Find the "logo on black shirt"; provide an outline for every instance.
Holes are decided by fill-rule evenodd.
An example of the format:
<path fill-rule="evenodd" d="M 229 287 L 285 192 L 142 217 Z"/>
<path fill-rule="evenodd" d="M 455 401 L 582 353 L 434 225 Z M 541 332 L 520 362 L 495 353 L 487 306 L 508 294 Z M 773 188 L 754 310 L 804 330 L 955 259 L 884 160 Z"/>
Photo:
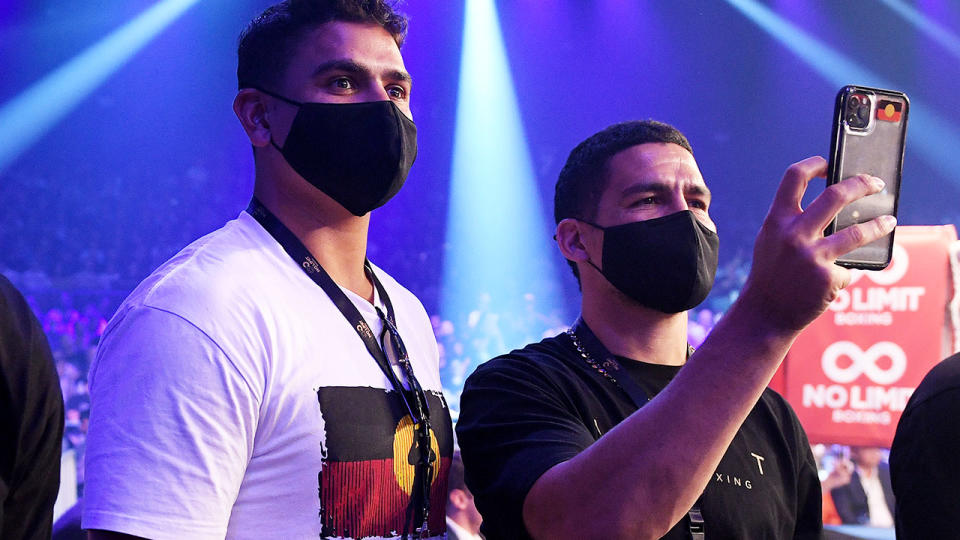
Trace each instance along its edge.
<path fill-rule="evenodd" d="M 719 472 L 715 472 L 715 476 L 714 478 L 715 482 L 727 484 L 736 487 L 740 487 L 749 490 L 754 489 L 750 479 L 745 479 L 732 475 Z"/>

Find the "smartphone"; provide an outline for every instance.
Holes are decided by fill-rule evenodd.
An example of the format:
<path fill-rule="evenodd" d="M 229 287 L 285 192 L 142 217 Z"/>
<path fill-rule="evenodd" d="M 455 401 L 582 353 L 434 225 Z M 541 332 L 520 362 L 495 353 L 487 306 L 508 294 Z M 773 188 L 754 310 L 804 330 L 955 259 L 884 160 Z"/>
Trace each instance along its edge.
<path fill-rule="evenodd" d="M 865 173 L 882 179 L 886 185 L 882 192 L 861 198 L 842 209 L 826 231 L 828 235 L 850 226 L 868 221 L 883 215 L 897 215 L 909 104 L 909 98 L 902 92 L 852 85 L 848 85 L 839 90 L 835 103 L 827 184 L 832 185 L 846 178 Z M 836 263 L 844 267 L 871 270 L 883 270 L 889 263 L 892 255 L 894 232 L 844 255 Z"/>

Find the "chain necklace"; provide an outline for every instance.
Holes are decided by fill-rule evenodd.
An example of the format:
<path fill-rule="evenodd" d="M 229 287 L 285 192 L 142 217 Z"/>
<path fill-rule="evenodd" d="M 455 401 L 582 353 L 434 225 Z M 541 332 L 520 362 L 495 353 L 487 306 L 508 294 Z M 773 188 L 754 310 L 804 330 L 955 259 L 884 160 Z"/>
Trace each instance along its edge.
<path fill-rule="evenodd" d="M 601 364 L 589 354 L 576 334 L 573 328 L 568 328 L 566 332 L 570 338 L 582 359 L 592 368 L 606 379 L 625 392 L 627 391 L 610 372 L 610 368 L 620 369 L 615 363 L 607 362 Z M 689 343 L 687 346 L 687 359 L 691 356 L 695 350 Z"/>
<path fill-rule="evenodd" d="M 566 332 L 572 341 L 575 347 L 583 360 L 591 367 L 605 378 L 624 391 L 625 390 L 612 374 L 610 374 L 609 370 L 592 358 L 583 346 L 579 338 L 571 327 Z"/>

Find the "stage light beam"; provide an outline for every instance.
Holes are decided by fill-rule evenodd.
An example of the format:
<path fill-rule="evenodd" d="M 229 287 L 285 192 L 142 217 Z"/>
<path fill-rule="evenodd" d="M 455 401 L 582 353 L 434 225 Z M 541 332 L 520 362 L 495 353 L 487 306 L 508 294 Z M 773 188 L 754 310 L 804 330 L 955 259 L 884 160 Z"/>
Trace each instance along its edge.
<path fill-rule="evenodd" d="M 843 85 L 856 84 L 891 89 L 897 89 L 896 84 L 871 71 L 808 34 L 767 7 L 754 0 L 725 0 L 732 6 L 773 37 L 839 90 Z M 945 176 L 960 184 L 960 177 L 956 173 L 956 156 L 960 143 L 960 130 L 945 120 L 933 109 L 927 107 L 918 95 L 911 98 L 907 148 Z"/>
<path fill-rule="evenodd" d="M 936 21 L 923 14 L 914 7 L 907 4 L 901 0 L 879 0 L 903 18 L 942 46 L 952 55 L 956 58 L 960 60 L 960 37 Z"/>
<path fill-rule="evenodd" d="M 145 11 L 40 80 L 0 107 L 0 165 L 0 173 L 90 94 L 111 75 L 123 66 L 141 49 L 198 0 L 161 0 Z"/>
<path fill-rule="evenodd" d="M 524 336 L 511 331 L 502 318 L 523 315 L 531 292 L 541 313 L 559 312 L 562 301 L 549 293 L 558 290 L 556 256 L 553 252 L 550 229 L 542 208 L 495 6 L 493 0 L 466 0 L 447 224 L 441 312 L 446 319 L 461 325 L 469 313 L 479 310 L 499 316 L 502 345 L 493 346 L 489 352 L 497 355 L 519 345 Z"/>

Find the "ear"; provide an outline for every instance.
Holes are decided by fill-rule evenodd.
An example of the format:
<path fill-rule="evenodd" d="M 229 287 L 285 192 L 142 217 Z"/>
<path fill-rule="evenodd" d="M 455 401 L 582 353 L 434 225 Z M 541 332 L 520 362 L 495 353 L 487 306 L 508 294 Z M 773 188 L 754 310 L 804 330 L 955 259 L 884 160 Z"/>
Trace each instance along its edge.
<path fill-rule="evenodd" d="M 453 488 L 448 495 L 448 501 L 453 507 L 459 510 L 465 510 L 468 506 L 469 498 L 464 490 L 457 488 Z"/>
<path fill-rule="evenodd" d="M 588 246 L 595 250 L 594 244 L 599 242 L 601 231 L 593 231 L 592 228 L 575 219 L 568 218 L 560 221 L 557 226 L 555 237 L 560 250 L 565 258 L 575 263 L 584 263 L 591 259 Z M 587 233 L 587 228 L 596 234 Z"/>
<path fill-rule="evenodd" d="M 240 90 L 235 98 L 233 105 L 234 111 L 241 123 L 253 147 L 264 147 L 269 145 L 271 136 L 270 125 L 267 119 L 267 109 L 262 94 L 254 89 L 247 88 Z"/>

